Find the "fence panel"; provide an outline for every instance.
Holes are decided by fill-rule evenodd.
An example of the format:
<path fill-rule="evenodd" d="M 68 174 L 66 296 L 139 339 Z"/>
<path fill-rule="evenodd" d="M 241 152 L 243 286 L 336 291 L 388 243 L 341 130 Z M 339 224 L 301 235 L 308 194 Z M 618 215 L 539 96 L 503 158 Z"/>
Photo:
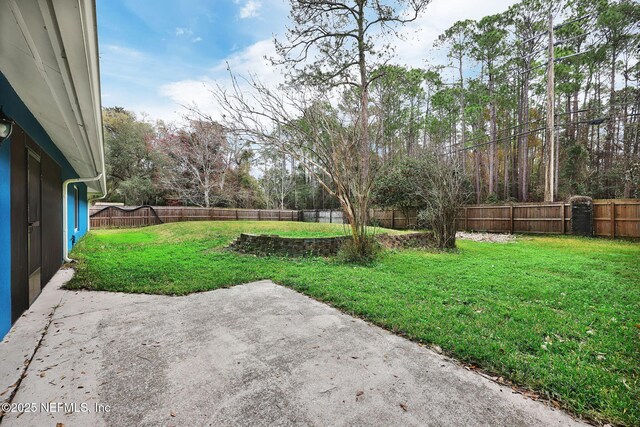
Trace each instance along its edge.
<path fill-rule="evenodd" d="M 594 235 L 602 237 L 615 237 L 640 238 L 640 200 L 636 199 L 602 199 L 593 201 L 594 207 Z"/>
<path fill-rule="evenodd" d="M 555 203 L 524 203 L 509 205 L 470 205 L 462 208 L 457 219 L 458 230 L 512 233 L 535 234 L 571 234 L 571 204 L 560 202 Z M 640 200 L 635 199 L 627 200 L 593 200 L 593 228 L 594 236 L 611 237 L 640 238 Z"/>
<path fill-rule="evenodd" d="M 126 207 L 112 206 L 106 207 L 90 207 L 91 228 L 119 228 L 138 227 L 163 223 L 190 221 L 250 220 L 273 221 L 299 221 L 299 211 L 293 210 L 259 210 L 191 207 L 158 206 Z"/>
<path fill-rule="evenodd" d="M 137 227 L 162 223 L 209 220 L 213 221 L 236 220 L 284 221 L 299 221 L 343 224 L 347 221 L 341 210 L 263 210 L 164 206 L 160 207 L 141 206 L 143 207 L 91 207 L 91 228 Z M 458 230 L 532 234 L 571 234 L 571 207 L 570 203 L 524 203 L 509 205 L 470 205 L 462 208 L 456 221 Z M 640 199 L 635 199 L 619 200 L 593 200 L 593 230 L 596 237 L 612 237 L 640 238 Z M 373 209 L 369 214 L 371 221 L 381 227 L 399 229 L 415 228 L 417 224 L 416 211 L 405 212 L 395 209 Z"/>
<path fill-rule="evenodd" d="M 372 209 L 369 214 L 370 221 L 384 228 L 399 229 L 411 229 L 417 227 L 417 210 L 412 210 L 404 211 L 397 209 Z"/>
<path fill-rule="evenodd" d="M 472 205 L 463 207 L 457 219 L 457 226 L 458 230 L 508 233 L 541 234 L 565 234 L 571 232 L 571 205 L 566 203 L 558 203 L 534 203 L 503 205 Z"/>

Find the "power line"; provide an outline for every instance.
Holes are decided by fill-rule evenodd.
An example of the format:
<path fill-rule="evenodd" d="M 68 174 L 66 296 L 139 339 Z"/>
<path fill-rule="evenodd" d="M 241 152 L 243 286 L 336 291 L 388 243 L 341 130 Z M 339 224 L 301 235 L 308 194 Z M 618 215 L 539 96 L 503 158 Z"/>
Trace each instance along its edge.
<path fill-rule="evenodd" d="M 506 140 L 513 139 L 521 136 L 539 132 L 548 128 L 545 126 L 543 127 L 539 127 L 528 131 L 506 136 L 467 147 L 458 148 L 449 152 L 453 153 L 460 152 L 481 147 Z M 555 125 L 554 128 L 557 129 L 565 127 L 569 125 L 573 125 L 588 124 L 592 126 L 598 126 L 605 122 L 605 121 L 613 119 L 622 120 L 622 117 L 602 117 L 597 119 L 567 122 Z M 640 113 L 626 115 L 629 117 L 640 116 Z M 482 136 L 471 140 L 481 139 L 487 136 Z M 511 129 L 518 126 L 516 126 L 510 128 L 506 128 L 500 131 Z M 528 123 L 535 123 L 543 120 L 538 120 Z M 449 144 L 452 145 L 457 145 L 461 143 Z"/>

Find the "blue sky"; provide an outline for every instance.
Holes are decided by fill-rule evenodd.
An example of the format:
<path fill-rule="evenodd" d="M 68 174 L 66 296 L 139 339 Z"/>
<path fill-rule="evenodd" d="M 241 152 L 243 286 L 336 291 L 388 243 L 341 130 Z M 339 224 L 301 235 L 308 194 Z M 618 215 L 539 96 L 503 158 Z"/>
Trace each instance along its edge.
<path fill-rule="evenodd" d="M 217 83 L 224 85 L 227 80 L 225 64 L 229 63 L 234 71 L 243 74 L 251 73 L 268 83 L 277 83 L 282 77 L 265 62 L 263 57 L 273 52 L 272 35 L 283 36 L 287 22 L 288 6 L 286 0 L 97 0 L 103 106 L 120 106 L 138 113 L 146 113 L 150 119 L 176 120 L 180 117 L 183 105 L 195 103 L 205 109 L 212 109 L 206 86 Z M 422 18 L 407 28 L 408 39 L 397 44 L 395 63 L 422 67 L 426 58 L 438 56 L 431 48 L 434 39 L 445 29 L 459 19 L 477 19 L 485 15 L 504 11 L 514 0 L 434 0 Z"/>

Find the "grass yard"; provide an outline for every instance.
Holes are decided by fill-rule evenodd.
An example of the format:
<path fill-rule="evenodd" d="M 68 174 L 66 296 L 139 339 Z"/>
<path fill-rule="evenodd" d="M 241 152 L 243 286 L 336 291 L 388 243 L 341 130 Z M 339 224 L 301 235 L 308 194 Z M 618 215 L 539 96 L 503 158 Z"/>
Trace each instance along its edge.
<path fill-rule="evenodd" d="M 473 364 L 559 402 L 574 413 L 602 421 L 628 425 L 640 425 L 640 245 L 636 243 L 565 237 L 523 237 L 514 243 L 502 244 L 458 241 L 458 253 L 437 253 L 415 250 L 388 251 L 376 265 L 368 267 L 341 264 L 331 259 L 315 258 L 296 259 L 264 258 L 233 253 L 223 249 L 241 232 L 263 233 L 294 237 L 337 235 L 343 233 L 343 226 L 327 224 L 272 222 L 195 222 L 170 224 L 131 230 L 93 231 L 74 248 L 71 256 L 78 259 L 77 273 L 68 287 L 100 290 L 180 295 L 264 279 L 270 279 L 417 341 L 439 346 L 444 352 L 466 363 Z"/>

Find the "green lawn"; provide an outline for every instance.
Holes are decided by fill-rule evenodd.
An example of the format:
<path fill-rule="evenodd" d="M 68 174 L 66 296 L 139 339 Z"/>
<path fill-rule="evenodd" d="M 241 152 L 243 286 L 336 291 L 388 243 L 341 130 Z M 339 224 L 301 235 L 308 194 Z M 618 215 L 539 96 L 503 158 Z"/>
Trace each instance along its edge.
<path fill-rule="evenodd" d="M 223 249 L 241 232 L 264 233 L 295 237 L 336 235 L 342 233 L 343 226 L 327 224 L 260 222 L 197 222 L 171 224 L 132 230 L 93 231 L 76 246 L 71 255 L 78 260 L 77 273 L 68 287 L 131 292 L 179 294 L 208 290 L 263 279 L 271 279 L 417 341 L 437 345 L 445 352 L 464 362 L 475 365 L 560 402 L 565 407 L 578 414 L 603 421 L 640 426 L 640 245 L 628 242 L 564 237 L 522 237 L 514 243 L 502 244 L 458 241 L 458 253 L 439 253 L 415 250 L 387 251 L 377 265 L 366 267 L 341 264 L 331 259 L 315 258 L 296 259 L 264 258 L 233 253 Z"/>

